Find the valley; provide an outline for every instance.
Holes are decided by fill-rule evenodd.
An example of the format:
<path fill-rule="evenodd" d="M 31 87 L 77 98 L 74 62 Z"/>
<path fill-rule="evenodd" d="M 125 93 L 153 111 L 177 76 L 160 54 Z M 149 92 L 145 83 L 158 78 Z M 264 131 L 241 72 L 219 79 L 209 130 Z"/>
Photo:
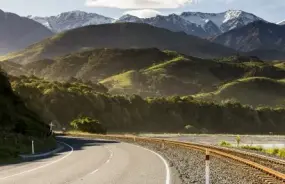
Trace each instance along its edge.
<path fill-rule="evenodd" d="M 4 23 L 0 30 L 1 45 L 0 52 L 1 77 L 3 107 L 0 112 L 1 124 L 0 128 L 4 144 L 0 148 L 0 155 L 15 157 L 20 153 L 28 153 L 28 146 L 33 137 L 41 150 L 49 150 L 56 145 L 54 137 L 50 136 L 49 122 L 54 122 L 56 130 L 74 130 L 70 123 L 75 119 L 88 117 L 102 125 L 110 133 L 191 133 L 278 134 L 285 134 L 285 58 L 284 25 L 271 23 L 253 14 L 237 10 L 231 10 L 220 13 L 184 12 L 180 14 L 159 15 L 148 18 L 141 18 L 128 14 L 116 19 L 97 14 L 80 11 L 65 12 L 55 16 L 45 17 L 35 16 L 23 17 L 5 12 L 0 12 L 0 22 Z M 20 32 L 19 26 L 24 27 Z M 12 142 L 12 148 L 8 146 Z"/>

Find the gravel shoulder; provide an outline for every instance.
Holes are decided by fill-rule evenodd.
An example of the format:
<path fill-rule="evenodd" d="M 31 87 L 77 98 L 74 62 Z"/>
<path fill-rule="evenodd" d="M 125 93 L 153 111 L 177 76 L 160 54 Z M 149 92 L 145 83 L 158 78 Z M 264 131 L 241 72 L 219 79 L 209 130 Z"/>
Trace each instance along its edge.
<path fill-rule="evenodd" d="M 205 155 L 198 151 L 194 150 L 190 150 L 166 145 L 163 149 L 161 145 L 157 145 L 149 143 L 141 142 L 135 144 L 137 144 L 146 147 L 155 151 L 163 156 L 168 160 L 169 164 L 173 171 L 172 175 L 176 176 L 180 179 L 172 184 L 205 184 Z M 210 167 L 211 173 L 210 177 L 213 184 L 248 184 L 263 183 L 256 176 L 258 172 L 242 164 L 225 159 L 211 156 L 210 163 Z"/>

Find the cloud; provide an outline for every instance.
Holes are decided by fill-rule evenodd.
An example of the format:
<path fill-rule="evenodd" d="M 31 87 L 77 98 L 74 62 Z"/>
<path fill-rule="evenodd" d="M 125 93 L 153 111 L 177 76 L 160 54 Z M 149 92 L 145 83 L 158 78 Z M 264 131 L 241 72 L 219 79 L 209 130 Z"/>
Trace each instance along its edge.
<path fill-rule="evenodd" d="M 133 10 L 127 11 L 122 14 L 126 15 L 127 14 L 135 16 L 141 18 L 147 18 L 154 17 L 158 15 L 161 15 L 162 13 L 158 11 L 150 9 L 143 9 L 141 10 Z"/>
<path fill-rule="evenodd" d="M 86 6 L 95 7 L 108 7 L 112 8 L 129 9 L 155 9 L 174 8 L 178 8 L 190 3 L 192 3 L 193 0 L 86 0 Z"/>

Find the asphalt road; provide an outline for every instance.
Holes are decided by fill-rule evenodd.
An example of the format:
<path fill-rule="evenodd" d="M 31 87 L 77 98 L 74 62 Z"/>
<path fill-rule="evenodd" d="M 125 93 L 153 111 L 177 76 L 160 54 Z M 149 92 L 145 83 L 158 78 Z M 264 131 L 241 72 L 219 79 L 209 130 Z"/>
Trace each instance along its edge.
<path fill-rule="evenodd" d="M 9 165 L 0 167 L 0 184 L 171 184 L 171 179 L 169 168 L 165 160 L 158 154 L 144 148 L 129 144 L 98 140 L 91 140 L 79 138 L 60 138 L 60 141 L 64 142 L 65 148 L 62 152 L 52 157 L 14 165 Z"/>

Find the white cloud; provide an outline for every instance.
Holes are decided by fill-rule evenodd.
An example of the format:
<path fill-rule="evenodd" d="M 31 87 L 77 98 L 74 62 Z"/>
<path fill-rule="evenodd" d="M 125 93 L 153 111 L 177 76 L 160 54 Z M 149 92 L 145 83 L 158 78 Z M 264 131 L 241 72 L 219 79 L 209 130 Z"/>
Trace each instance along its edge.
<path fill-rule="evenodd" d="M 141 10 L 133 10 L 127 11 L 122 14 L 126 15 L 127 14 L 135 16 L 141 18 L 146 18 L 155 17 L 157 15 L 161 15 L 162 13 L 158 11 L 150 9 L 143 9 Z"/>
<path fill-rule="evenodd" d="M 194 0 L 86 0 L 86 4 L 87 6 L 96 7 L 108 7 L 112 8 L 129 9 L 154 9 L 173 8 L 178 8 L 183 6 L 187 4 L 192 2 Z"/>

